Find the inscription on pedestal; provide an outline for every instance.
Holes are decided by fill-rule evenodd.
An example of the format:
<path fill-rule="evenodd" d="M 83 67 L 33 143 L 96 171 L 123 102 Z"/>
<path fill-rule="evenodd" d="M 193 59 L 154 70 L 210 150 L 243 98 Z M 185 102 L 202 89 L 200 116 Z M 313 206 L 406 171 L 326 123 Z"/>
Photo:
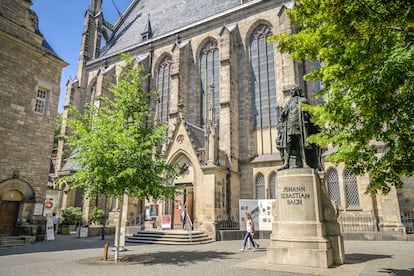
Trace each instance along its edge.
<path fill-rule="evenodd" d="M 277 200 L 272 211 L 274 217 L 274 221 L 272 225 L 272 233 L 268 250 L 268 257 L 269 263 L 276 264 L 328 268 L 334 263 L 339 264 L 343 263 L 343 246 L 340 235 L 333 235 L 331 229 L 334 222 L 328 222 L 323 218 L 323 212 L 327 208 L 323 208 L 321 198 L 321 189 L 322 183 L 316 170 L 310 169 L 293 169 L 289 170 L 283 170 L 278 173 L 276 180 L 278 184 L 277 191 Z M 336 224 L 335 229 L 339 229 L 339 224 Z"/>
<path fill-rule="evenodd" d="M 310 198 L 310 194 L 306 191 L 306 187 L 304 186 L 294 187 L 296 186 L 286 186 L 288 187 L 283 187 L 283 189 L 281 195 L 281 200 L 286 200 L 287 205 L 303 205 L 303 201 L 301 200 L 305 200 Z"/>

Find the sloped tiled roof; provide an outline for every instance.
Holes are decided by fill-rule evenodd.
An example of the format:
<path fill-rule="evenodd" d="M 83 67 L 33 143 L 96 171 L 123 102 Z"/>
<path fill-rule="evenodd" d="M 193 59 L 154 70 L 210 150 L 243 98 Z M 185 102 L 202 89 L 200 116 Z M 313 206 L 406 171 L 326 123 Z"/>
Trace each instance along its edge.
<path fill-rule="evenodd" d="M 117 53 L 142 42 L 141 34 L 144 32 L 148 22 L 148 15 L 150 15 L 153 39 L 155 39 L 171 32 L 231 9 L 242 4 L 240 0 L 144 0 L 135 0 L 123 15 L 123 17 L 115 27 L 115 30 L 108 42 L 101 51 L 101 57 Z"/>
<path fill-rule="evenodd" d="M 76 155 L 79 150 L 77 147 L 70 155 L 68 159 L 66 159 L 66 162 L 62 168 L 57 172 L 58 174 L 59 175 L 75 173 L 78 170 L 82 168 L 82 166 L 77 162 L 76 161 Z"/>
<path fill-rule="evenodd" d="M 59 172 L 58 170 L 58 174 L 67 173 L 73 173 L 83 167 L 78 163 L 71 159 L 69 159 L 65 164 Z"/>
<path fill-rule="evenodd" d="M 61 59 L 56 53 L 47 41 L 45 38 L 42 42 L 42 46 L 41 44 L 43 50 L 56 57 L 60 59 Z"/>
<path fill-rule="evenodd" d="M 205 131 L 202 129 L 198 127 L 187 122 L 186 121 L 185 125 L 187 132 L 190 138 L 194 148 L 197 152 L 197 150 L 204 147 L 205 145 L 205 138 L 204 140 Z"/>

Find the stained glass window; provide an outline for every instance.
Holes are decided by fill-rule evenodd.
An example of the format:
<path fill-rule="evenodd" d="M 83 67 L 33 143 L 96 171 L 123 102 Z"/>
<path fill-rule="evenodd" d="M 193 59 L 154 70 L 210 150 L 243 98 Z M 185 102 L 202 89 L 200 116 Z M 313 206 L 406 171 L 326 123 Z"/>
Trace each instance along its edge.
<path fill-rule="evenodd" d="M 327 172 L 327 183 L 329 196 L 331 200 L 335 202 L 337 206 L 341 206 L 340 188 L 339 184 L 338 173 L 336 169 L 332 168 L 330 168 Z"/>
<path fill-rule="evenodd" d="M 263 174 L 259 173 L 256 177 L 256 199 L 265 199 L 265 179 Z"/>
<path fill-rule="evenodd" d="M 210 94 L 213 90 L 215 113 L 215 119 L 217 124 L 219 117 L 220 108 L 219 103 L 219 52 L 216 40 L 211 40 L 203 46 L 200 55 L 200 72 L 201 86 L 200 109 L 200 125 L 203 129 L 207 122 L 207 114 L 210 102 L 212 98 Z"/>
<path fill-rule="evenodd" d="M 276 174 L 274 171 L 270 176 L 270 199 L 276 199 Z"/>
<path fill-rule="evenodd" d="M 252 32 L 250 43 L 251 69 L 252 92 L 253 102 L 254 129 L 264 129 L 276 127 L 277 123 L 276 98 L 276 86 L 273 44 L 268 42 L 267 43 L 267 38 L 273 34 L 269 26 L 265 24 L 261 24 Z"/>
<path fill-rule="evenodd" d="M 157 85 L 158 95 L 157 112 L 158 118 L 160 122 L 164 123 L 168 122 L 169 103 L 170 85 L 170 75 L 172 60 L 170 56 L 166 56 L 160 64 L 158 70 Z"/>
<path fill-rule="evenodd" d="M 357 180 L 355 175 L 352 175 L 352 170 L 348 169 L 347 168 L 344 172 L 345 191 L 346 199 L 346 205 L 347 209 L 349 207 L 358 208 L 360 207 L 359 194 Z"/>

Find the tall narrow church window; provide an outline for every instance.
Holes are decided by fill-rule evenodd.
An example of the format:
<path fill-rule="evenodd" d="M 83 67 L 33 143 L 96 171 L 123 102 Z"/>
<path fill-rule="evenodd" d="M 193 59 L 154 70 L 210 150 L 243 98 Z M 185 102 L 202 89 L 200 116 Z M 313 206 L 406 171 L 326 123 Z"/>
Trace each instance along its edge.
<path fill-rule="evenodd" d="M 215 119 L 217 124 L 219 117 L 219 52 L 218 48 L 217 41 L 213 40 L 209 40 L 203 47 L 200 54 L 200 77 L 201 81 L 200 110 L 200 125 L 203 129 L 206 125 L 208 116 L 207 113 L 211 103 L 210 102 L 212 98 L 210 94 L 213 90 L 215 113 Z"/>
<path fill-rule="evenodd" d="M 96 95 L 96 84 L 97 86 L 96 81 L 92 86 L 90 90 L 90 100 L 92 103 L 95 99 Z"/>
<path fill-rule="evenodd" d="M 344 172 L 345 191 L 346 199 L 346 207 L 349 208 L 349 207 L 354 208 L 358 208 L 360 207 L 359 194 L 357 180 L 355 175 L 352 175 L 352 170 L 348 169 L 347 168 Z"/>
<path fill-rule="evenodd" d="M 331 200 L 334 201 L 337 206 L 341 206 L 340 190 L 338 174 L 337 170 L 333 168 L 330 168 L 327 172 L 327 183 L 328 193 Z"/>
<path fill-rule="evenodd" d="M 274 171 L 270 176 L 270 199 L 276 199 L 276 174 Z"/>
<path fill-rule="evenodd" d="M 37 113 L 45 115 L 46 113 L 49 97 L 49 91 L 47 91 L 44 89 L 38 88 L 36 96 L 36 99 L 34 111 Z"/>
<path fill-rule="evenodd" d="M 324 86 L 321 80 L 317 80 L 319 81 L 316 81 L 316 92 L 317 92 L 321 91 L 324 87 Z M 317 100 L 318 103 L 323 103 L 327 101 L 327 96 L 325 95 L 321 97 L 318 97 Z M 320 69 L 322 66 L 319 60 L 316 60 L 314 64 L 315 65 L 315 69 Z"/>
<path fill-rule="evenodd" d="M 265 179 L 263 174 L 259 173 L 256 177 L 256 199 L 265 199 Z"/>
<path fill-rule="evenodd" d="M 252 92 L 253 102 L 254 129 L 266 129 L 276 127 L 277 123 L 276 104 L 276 88 L 275 71 L 274 58 L 273 43 L 268 43 L 267 38 L 273 34 L 269 26 L 265 24 L 261 24 L 252 32 L 250 43 L 251 69 Z"/>
<path fill-rule="evenodd" d="M 157 83 L 158 97 L 157 110 L 158 114 L 158 118 L 160 122 L 164 123 L 168 122 L 169 103 L 170 85 L 170 77 L 172 60 L 170 56 L 166 56 L 162 61 L 159 66 L 158 70 Z"/>

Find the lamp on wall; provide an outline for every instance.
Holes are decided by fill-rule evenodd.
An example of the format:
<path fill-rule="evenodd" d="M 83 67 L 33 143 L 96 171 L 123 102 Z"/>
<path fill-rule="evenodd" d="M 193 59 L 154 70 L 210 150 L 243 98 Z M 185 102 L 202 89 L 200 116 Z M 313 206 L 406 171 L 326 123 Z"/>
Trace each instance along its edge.
<path fill-rule="evenodd" d="M 17 171 L 13 171 L 13 173 L 12 178 L 15 179 L 19 178 L 19 172 Z"/>

